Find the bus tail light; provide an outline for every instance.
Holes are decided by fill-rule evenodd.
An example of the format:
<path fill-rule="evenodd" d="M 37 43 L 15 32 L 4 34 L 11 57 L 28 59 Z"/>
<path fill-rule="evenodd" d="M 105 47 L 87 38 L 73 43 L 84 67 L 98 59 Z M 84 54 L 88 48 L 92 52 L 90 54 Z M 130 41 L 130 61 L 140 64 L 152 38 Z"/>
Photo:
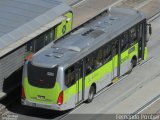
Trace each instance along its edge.
<path fill-rule="evenodd" d="M 63 104 L 63 91 L 61 91 L 58 98 L 57 103 L 59 106 Z"/>
<path fill-rule="evenodd" d="M 24 101 L 25 97 L 26 99 L 25 95 L 24 88 L 22 86 L 21 97 Z"/>

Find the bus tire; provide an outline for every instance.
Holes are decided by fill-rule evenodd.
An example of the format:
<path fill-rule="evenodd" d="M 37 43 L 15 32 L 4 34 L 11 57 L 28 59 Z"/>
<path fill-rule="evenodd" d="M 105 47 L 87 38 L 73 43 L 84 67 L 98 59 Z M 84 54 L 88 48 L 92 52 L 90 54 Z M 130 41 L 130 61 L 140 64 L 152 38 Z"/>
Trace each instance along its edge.
<path fill-rule="evenodd" d="M 137 58 L 134 56 L 131 61 L 131 64 L 130 69 L 128 73 L 131 73 L 134 67 L 136 67 L 137 63 Z"/>
<path fill-rule="evenodd" d="M 87 101 L 85 102 L 89 103 L 93 101 L 95 93 L 96 93 L 96 89 L 94 85 L 93 84 L 90 88 Z"/>
<path fill-rule="evenodd" d="M 134 56 L 131 61 L 132 67 L 133 68 L 137 66 L 137 58 Z"/>

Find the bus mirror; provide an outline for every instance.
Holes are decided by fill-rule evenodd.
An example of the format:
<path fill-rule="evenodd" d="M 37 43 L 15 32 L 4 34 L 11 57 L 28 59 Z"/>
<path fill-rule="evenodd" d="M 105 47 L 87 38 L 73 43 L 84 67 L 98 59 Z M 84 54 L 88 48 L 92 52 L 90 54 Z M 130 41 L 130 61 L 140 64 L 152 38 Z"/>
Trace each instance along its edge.
<path fill-rule="evenodd" d="M 149 29 L 149 34 L 152 35 L 152 28 L 150 24 Z"/>
<path fill-rule="evenodd" d="M 149 27 L 149 34 L 152 35 L 152 28 L 151 24 L 147 24 Z"/>

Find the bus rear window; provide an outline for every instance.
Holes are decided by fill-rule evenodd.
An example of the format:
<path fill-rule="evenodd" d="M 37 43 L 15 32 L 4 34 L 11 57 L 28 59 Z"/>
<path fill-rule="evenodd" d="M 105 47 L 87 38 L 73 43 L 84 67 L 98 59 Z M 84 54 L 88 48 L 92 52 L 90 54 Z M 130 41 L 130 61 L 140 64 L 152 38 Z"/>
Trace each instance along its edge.
<path fill-rule="evenodd" d="M 58 67 L 50 68 L 44 68 L 35 66 L 30 63 L 32 62 L 29 62 L 28 65 L 28 78 L 29 84 L 31 84 L 33 86 L 41 88 L 53 88 L 55 84 L 56 80 L 57 73 Z"/>

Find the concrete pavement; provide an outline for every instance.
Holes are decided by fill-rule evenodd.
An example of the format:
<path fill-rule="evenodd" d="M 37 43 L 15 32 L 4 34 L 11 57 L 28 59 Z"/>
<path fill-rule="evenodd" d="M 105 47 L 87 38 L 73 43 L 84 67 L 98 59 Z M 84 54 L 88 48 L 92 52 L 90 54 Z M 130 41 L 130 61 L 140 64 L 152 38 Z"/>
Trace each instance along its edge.
<path fill-rule="evenodd" d="M 153 15 L 157 14 L 160 10 L 160 0 L 148 0 L 150 1 L 149 4 L 145 4 L 144 6 L 140 8 L 140 12 L 141 10 L 146 16 L 148 18 L 152 17 Z M 151 16 L 151 15 L 152 15 L 152 16 Z"/>
<path fill-rule="evenodd" d="M 123 0 L 99 0 L 97 5 L 97 0 L 86 0 L 84 1 L 83 2 L 83 3 L 77 6 L 75 6 L 73 7 L 74 17 L 73 26 L 74 28 L 80 25 L 80 24 L 84 23 L 90 19 L 94 17 L 93 16 L 97 15 L 101 10 L 108 7 L 108 8 L 112 5 L 116 3 L 118 3 L 122 1 Z"/>
<path fill-rule="evenodd" d="M 160 61 L 155 59 L 154 59 L 141 68 L 139 68 L 138 72 L 142 73 L 141 74 L 137 74 L 136 78 L 140 80 L 145 79 L 145 77 L 143 78 L 144 75 L 148 77 L 148 80 L 147 79 L 146 83 L 139 85 L 137 87 L 134 91 L 134 92 L 118 103 L 106 112 L 108 113 L 106 114 L 114 114 L 112 113 L 121 114 L 131 114 L 138 110 L 138 109 L 142 107 L 156 97 L 160 95 L 160 86 L 159 88 L 160 80 L 160 74 L 158 74 L 158 72 L 160 73 Z M 152 65 L 152 71 L 154 71 L 154 73 L 150 71 L 149 75 L 150 75 L 153 77 L 148 76 L 147 73 L 151 67 Z M 131 80 L 133 79 L 129 79 L 127 80 Z M 160 110 L 160 105 L 159 108 Z M 141 79 L 139 79 L 140 77 Z M 156 68 L 157 67 L 159 68 Z M 144 72 L 141 72 L 142 71 Z"/>
<path fill-rule="evenodd" d="M 73 5 L 79 2 L 84 1 L 82 0 L 62 0 L 60 1 L 64 1 L 68 4 L 72 6 Z"/>
<path fill-rule="evenodd" d="M 75 4 L 79 2 L 81 3 L 74 6 L 73 5 L 74 17 L 73 24 L 73 28 L 74 28 L 85 22 L 90 19 L 94 16 L 98 14 L 101 10 L 107 7 L 109 8 L 110 7 L 114 6 L 118 7 L 133 8 L 138 9 L 143 12 L 146 16 L 148 18 L 152 17 L 154 15 L 160 11 L 160 6 L 159 8 L 160 2 L 160 0 L 99 0 L 99 1 L 97 5 L 97 0 L 65 0 L 69 3 Z"/>
<path fill-rule="evenodd" d="M 159 114 L 160 116 L 160 106 L 159 108 L 160 104 L 160 99 L 158 99 L 158 100 L 154 102 L 154 103 L 147 107 L 142 111 L 141 110 L 140 114 Z"/>

